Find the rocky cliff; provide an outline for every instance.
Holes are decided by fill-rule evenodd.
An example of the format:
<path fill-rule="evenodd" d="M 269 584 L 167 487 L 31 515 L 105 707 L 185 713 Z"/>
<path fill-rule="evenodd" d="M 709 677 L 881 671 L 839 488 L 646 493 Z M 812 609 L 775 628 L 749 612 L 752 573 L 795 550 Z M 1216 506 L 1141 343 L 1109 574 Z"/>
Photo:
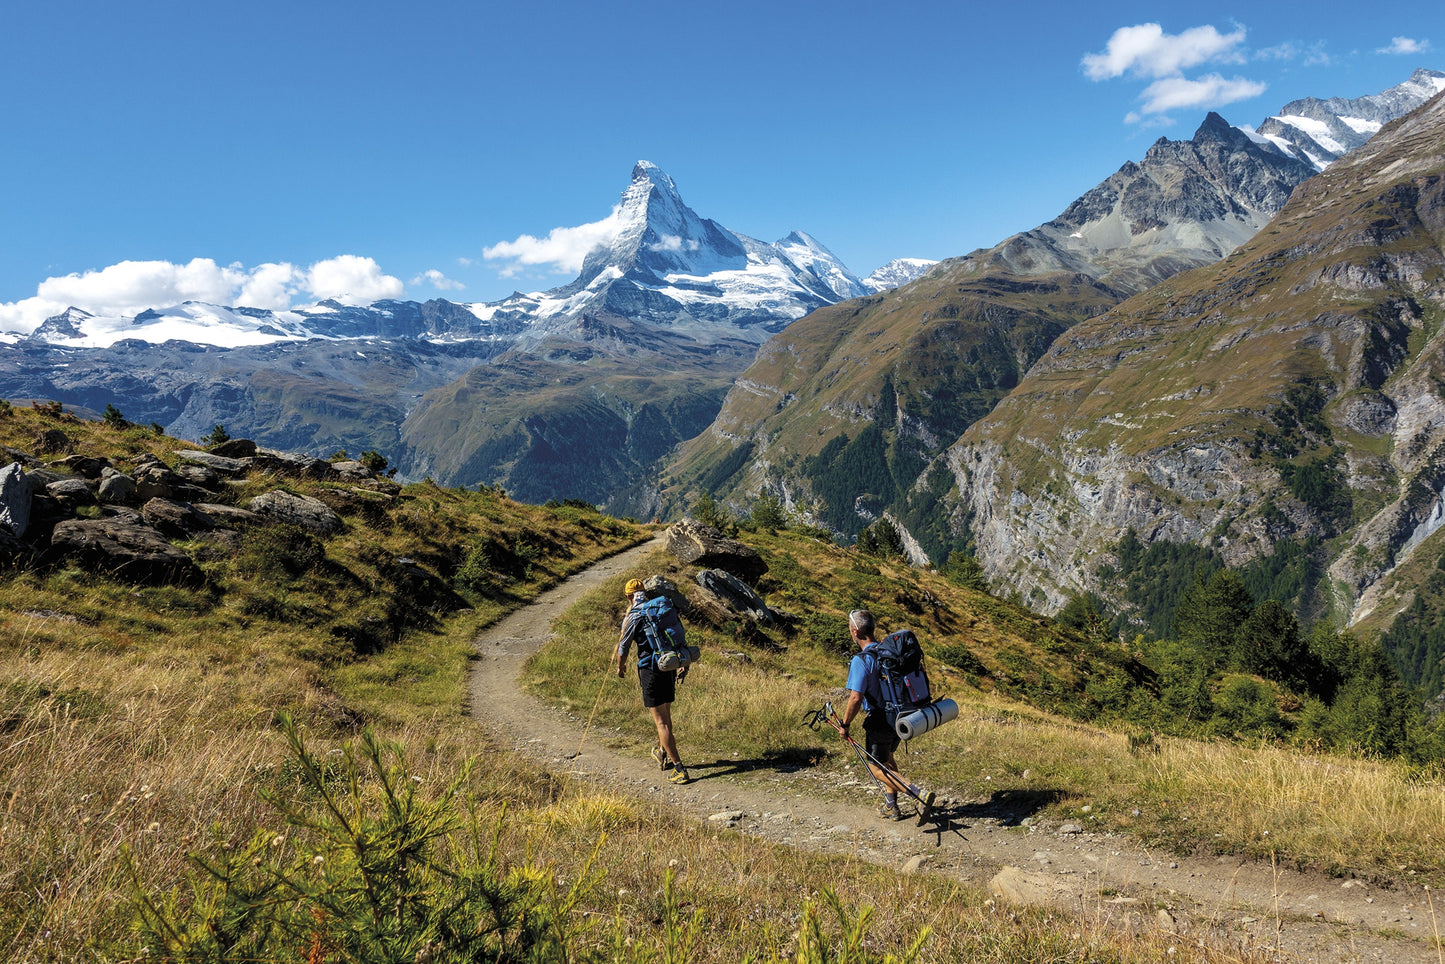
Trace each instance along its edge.
<path fill-rule="evenodd" d="M 1109 581 L 1112 545 L 1131 529 L 1141 540 L 1192 543 L 1237 566 L 1278 555 L 1286 544 L 1312 547 L 1323 603 L 1355 623 L 1387 617 L 1410 601 L 1410 562 L 1436 562 L 1445 467 L 1445 98 L 1437 97 L 1300 187 L 1266 229 L 1217 265 L 1182 274 L 1064 333 L 991 414 L 968 430 L 945 456 L 957 492 L 944 500 L 955 532 L 970 532 L 989 577 L 1019 589 L 1041 609 L 1057 610 L 1074 591 L 1091 590 L 1122 604 Z"/>

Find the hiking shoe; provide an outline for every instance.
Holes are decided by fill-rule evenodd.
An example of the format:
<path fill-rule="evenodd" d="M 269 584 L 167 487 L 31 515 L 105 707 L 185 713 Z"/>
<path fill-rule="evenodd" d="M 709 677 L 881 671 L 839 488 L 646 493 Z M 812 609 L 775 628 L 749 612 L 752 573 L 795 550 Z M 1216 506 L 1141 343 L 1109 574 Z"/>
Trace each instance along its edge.
<path fill-rule="evenodd" d="M 691 779 L 686 769 L 676 765 L 673 773 L 669 780 L 672 784 L 682 785 L 690 783 Z"/>
<path fill-rule="evenodd" d="M 664 750 L 659 746 L 654 746 L 651 751 L 651 756 L 658 764 L 660 769 L 664 771 L 669 770 L 674 768 L 674 764 L 667 756 Z"/>
<path fill-rule="evenodd" d="M 885 800 L 877 807 L 877 813 L 882 819 L 895 821 L 901 819 L 902 814 L 896 803 L 890 803 Z"/>
<path fill-rule="evenodd" d="M 921 826 L 926 822 L 931 815 L 935 799 L 935 792 L 931 790 L 925 792 L 920 802 L 920 808 L 917 820 L 918 825 Z"/>

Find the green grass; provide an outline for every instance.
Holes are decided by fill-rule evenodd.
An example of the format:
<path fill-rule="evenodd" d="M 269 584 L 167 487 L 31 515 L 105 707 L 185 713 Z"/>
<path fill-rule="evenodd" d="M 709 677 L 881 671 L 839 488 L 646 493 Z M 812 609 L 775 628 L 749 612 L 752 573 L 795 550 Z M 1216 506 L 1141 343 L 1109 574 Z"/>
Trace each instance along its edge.
<path fill-rule="evenodd" d="M 496 836 L 499 873 L 546 901 L 576 896 L 572 949 L 579 960 L 666 960 L 696 927 L 695 960 L 882 960 L 886 951 L 901 955 L 927 927 L 921 961 L 1160 960 L 1166 943 L 1187 961 L 1258 959 L 1117 928 L 1101 914 L 997 908 L 982 891 L 950 880 L 906 875 L 854 858 L 819 856 L 680 821 L 649 803 L 561 780 L 506 750 L 463 713 L 466 672 L 477 632 L 566 575 L 647 536 L 648 530 L 571 506 L 555 510 L 423 484 L 404 488 L 382 507 L 340 501 L 347 528 L 317 544 L 278 531 L 248 542 L 250 555 L 209 559 L 202 588 L 126 586 L 73 569 L 3 573 L 0 585 L 0 783 L 7 791 L 0 845 L 0 956 L 29 962 L 136 958 L 135 901 L 146 894 L 177 921 L 203 910 L 186 882 L 200 871 L 190 853 L 214 862 L 263 841 L 267 860 L 330 860 L 316 825 L 321 795 L 303 779 L 279 721 L 294 717 L 327 773 L 364 726 L 395 745 L 423 804 L 452 802 L 498 816 L 479 825 Z M 1071 636 L 1004 603 L 895 564 L 865 560 L 794 532 L 747 535 L 775 564 L 759 587 L 774 606 L 797 614 L 792 631 L 697 627 L 705 658 L 682 691 L 681 736 L 686 752 L 826 768 L 843 765 L 835 742 L 800 725 L 801 716 L 841 683 L 847 657 L 829 631 L 851 607 L 870 605 L 887 625 L 914 625 L 928 642 L 966 647 L 992 680 L 1006 647 L 1073 687 Z M 907 757 L 908 767 L 956 789 L 1054 787 L 1060 814 L 1089 806 L 1109 827 L 1151 838 L 1188 825 L 1175 840 L 1246 849 L 1259 794 L 1234 802 L 1201 792 L 1207 773 L 1184 766 L 1200 745 L 1168 742 L 1156 761 L 1130 755 L 1124 735 L 1039 712 L 939 669 L 936 679 L 965 712 Z M 599 714 L 640 757 L 651 737 L 632 682 L 603 679 L 620 617 L 620 584 L 593 594 L 558 624 L 563 645 L 546 646 L 533 665 L 533 682 Z M 1408 863 L 1434 875 L 1439 857 L 1416 842 L 1437 813 L 1419 802 L 1438 789 L 1378 766 L 1369 793 L 1390 800 L 1390 825 L 1409 829 L 1398 839 L 1363 833 L 1372 849 L 1343 856 L 1348 867 Z M 63 424 L 86 448 L 126 459 L 137 444 L 167 459 L 180 442 L 15 410 L 0 417 L 0 442 L 24 448 L 48 424 Z M 453 575 L 481 543 L 509 546 L 463 591 Z M 365 779 L 351 808 L 373 820 L 385 795 Z M 306 935 L 273 946 L 272 959 L 303 958 L 311 945 Z M 1305 858 L 1328 847 L 1282 833 L 1282 844 Z M 468 839 L 447 836 L 438 857 L 462 854 Z M 1176 815 L 1131 817 L 1138 800 Z M 263 491 L 281 480 L 251 478 L 241 494 Z M 1223 760 L 1248 760 L 1243 751 L 1222 747 Z M 302 493 L 323 494 L 316 484 L 290 481 Z M 1342 760 L 1340 773 L 1365 772 Z"/>

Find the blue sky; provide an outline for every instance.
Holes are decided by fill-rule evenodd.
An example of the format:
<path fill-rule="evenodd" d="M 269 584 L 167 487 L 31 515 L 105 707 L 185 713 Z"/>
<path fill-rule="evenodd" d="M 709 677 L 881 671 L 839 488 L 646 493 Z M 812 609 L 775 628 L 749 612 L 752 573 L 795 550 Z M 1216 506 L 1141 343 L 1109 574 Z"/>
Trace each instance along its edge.
<path fill-rule="evenodd" d="M 891 258 L 957 256 L 1048 220 L 1159 137 L 1188 138 L 1211 108 L 1236 124 L 1256 125 L 1293 98 L 1372 94 L 1405 80 L 1416 67 L 1445 68 L 1445 7 L 1435 5 L 1139 3 L 802 2 L 735 0 L 726 4 L 629 4 L 567 0 L 382 3 L 249 0 L 241 3 L 53 1 L 8 5 L 0 30 L 0 330 L 28 331 L 55 305 L 118 310 L 194 299 L 271 308 L 305 304 L 323 297 L 489 300 L 566 283 L 581 261 L 567 229 L 605 219 L 641 158 L 663 167 L 697 214 L 766 242 L 803 229 L 863 276 Z"/>

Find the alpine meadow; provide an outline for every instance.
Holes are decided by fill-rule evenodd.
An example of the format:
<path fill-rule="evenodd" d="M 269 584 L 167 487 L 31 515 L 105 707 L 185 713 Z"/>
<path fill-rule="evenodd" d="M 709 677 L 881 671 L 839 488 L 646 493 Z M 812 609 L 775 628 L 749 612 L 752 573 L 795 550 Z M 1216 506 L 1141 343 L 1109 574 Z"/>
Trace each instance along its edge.
<path fill-rule="evenodd" d="M 901 257 L 863 276 L 807 231 L 765 242 L 695 213 L 669 172 L 640 159 L 569 283 L 487 302 L 323 299 L 297 308 L 186 301 L 110 310 L 75 304 L 0 338 L 0 956 L 15 962 L 994 962 L 1444 961 L 1445 780 L 1445 72 L 1421 69 L 1379 94 L 1297 99 L 1254 128 L 1209 111 L 1188 139 L 1161 138 L 1043 224 L 943 261 Z M 855 621 L 863 610 L 922 644 L 928 723 L 894 749 L 856 711 L 868 673 L 888 674 Z M 667 597 L 698 657 L 676 678 L 644 631 L 619 662 L 619 632 L 647 598 Z"/>

